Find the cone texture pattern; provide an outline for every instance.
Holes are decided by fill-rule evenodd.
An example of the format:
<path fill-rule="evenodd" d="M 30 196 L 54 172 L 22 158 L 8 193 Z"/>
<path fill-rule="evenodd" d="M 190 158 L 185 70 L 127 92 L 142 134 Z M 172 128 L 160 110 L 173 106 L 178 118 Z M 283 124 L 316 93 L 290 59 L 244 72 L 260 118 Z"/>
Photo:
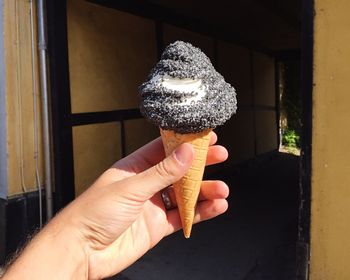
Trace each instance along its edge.
<path fill-rule="evenodd" d="M 186 238 L 190 237 L 195 211 L 195 209 L 202 181 L 205 166 L 209 143 L 211 129 L 202 132 L 189 134 L 182 134 L 169 130 L 160 130 L 165 151 L 167 156 L 172 153 L 173 150 L 183 143 L 191 143 L 195 151 L 195 157 L 192 165 L 186 174 L 177 182 L 173 184 L 173 186 L 183 228 L 184 234 Z"/>

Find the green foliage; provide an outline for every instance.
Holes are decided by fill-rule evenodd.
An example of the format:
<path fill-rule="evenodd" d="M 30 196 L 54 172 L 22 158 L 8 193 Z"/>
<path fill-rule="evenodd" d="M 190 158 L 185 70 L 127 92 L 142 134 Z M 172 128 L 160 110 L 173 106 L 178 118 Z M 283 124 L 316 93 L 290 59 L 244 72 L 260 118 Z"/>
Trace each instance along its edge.
<path fill-rule="evenodd" d="M 282 138 L 282 144 L 286 146 L 287 147 L 300 148 L 300 137 L 296 132 L 295 130 L 289 129 L 285 129 L 287 130 L 283 131 Z"/>

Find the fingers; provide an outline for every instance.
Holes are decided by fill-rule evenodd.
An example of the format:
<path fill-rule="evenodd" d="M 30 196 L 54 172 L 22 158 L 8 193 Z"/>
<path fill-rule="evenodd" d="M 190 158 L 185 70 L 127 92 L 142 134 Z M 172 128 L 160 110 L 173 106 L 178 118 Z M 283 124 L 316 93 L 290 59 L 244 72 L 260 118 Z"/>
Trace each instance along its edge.
<path fill-rule="evenodd" d="M 211 219 L 219 215 L 225 213 L 228 208 L 228 203 L 226 199 L 216 199 L 214 200 L 208 200 L 200 202 L 197 205 L 194 220 L 194 224 L 207 220 Z M 174 209 L 167 212 L 168 226 L 168 230 L 167 235 L 168 235 L 182 228 L 181 220 L 179 213 L 177 209 Z"/>
<path fill-rule="evenodd" d="M 210 134 L 210 139 L 209 144 L 210 146 L 214 145 L 217 141 L 218 138 L 216 133 L 213 131 L 211 131 Z"/>
<path fill-rule="evenodd" d="M 223 146 L 215 145 L 209 147 L 207 156 L 206 165 L 211 165 L 223 162 L 228 158 L 228 151 Z"/>
<path fill-rule="evenodd" d="M 161 138 L 159 137 L 145 145 L 126 157 L 117 162 L 113 166 L 113 168 L 121 169 L 129 171 L 135 174 L 139 173 L 153 166 L 165 158 L 165 154 Z"/>
<path fill-rule="evenodd" d="M 150 142 L 125 158 L 117 162 L 113 167 L 118 167 L 123 164 L 123 166 L 130 161 L 135 164 L 127 164 L 129 168 L 136 173 L 142 172 L 147 169 L 161 161 L 165 156 L 164 150 L 161 138 L 159 136 L 158 138 Z M 215 132 L 211 132 L 210 135 L 211 136 L 209 144 L 210 146 L 214 145 L 217 141 L 217 136 Z"/>
<path fill-rule="evenodd" d="M 106 185 L 115 182 L 142 172 L 147 169 L 155 165 L 164 159 L 165 155 L 163 146 L 161 138 L 159 137 L 139 149 L 133 153 L 124 158 L 117 162 L 110 168 L 102 174 L 94 184 L 101 185 Z M 213 132 L 211 132 L 211 135 L 208 152 L 206 165 L 211 165 L 225 161 L 228 157 L 228 153 L 226 149 L 222 146 L 214 145 L 217 140 L 217 135 Z"/>
<path fill-rule="evenodd" d="M 226 199 L 229 194 L 229 188 L 224 182 L 220 181 L 204 181 L 202 183 L 197 205 L 194 219 L 194 223 L 196 223 L 213 218 L 223 213 L 227 210 L 228 206 Z M 166 211 L 169 225 L 168 235 L 182 228 L 181 220 L 179 214 L 178 209 L 173 209 L 167 212 Z M 177 205 L 173 189 L 169 186 L 168 193 L 170 198 L 173 206 L 176 207 Z"/>
<path fill-rule="evenodd" d="M 210 200 L 201 202 L 197 205 L 197 207 L 194 219 L 194 224 L 213 218 L 227 211 L 228 207 L 228 203 L 226 199 L 218 199 L 214 200 Z"/>
<path fill-rule="evenodd" d="M 203 181 L 201 185 L 200 193 L 199 194 L 198 201 L 210 200 L 219 199 L 224 199 L 228 197 L 229 193 L 229 188 L 224 182 L 220 181 Z M 177 201 L 176 203 L 175 193 L 172 187 L 168 187 L 166 191 L 167 191 L 172 207 L 177 207 Z"/>
<path fill-rule="evenodd" d="M 194 151 L 192 145 L 186 143 L 181 145 L 169 156 L 154 166 L 148 169 L 143 172 L 129 178 L 125 180 L 124 188 L 128 192 L 132 193 L 137 194 L 138 198 L 145 201 L 155 195 L 157 192 L 179 180 L 187 171 L 191 165 L 194 158 Z"/>
<path fill-rule="evenodd" d="M 222 199 L 226 199 L 229 195 L 229 188 L 225 182 L 221 181 L 203 181 L 201 187 L 201 189 L 198 200 L 200 201 L 207 200 Z"/>

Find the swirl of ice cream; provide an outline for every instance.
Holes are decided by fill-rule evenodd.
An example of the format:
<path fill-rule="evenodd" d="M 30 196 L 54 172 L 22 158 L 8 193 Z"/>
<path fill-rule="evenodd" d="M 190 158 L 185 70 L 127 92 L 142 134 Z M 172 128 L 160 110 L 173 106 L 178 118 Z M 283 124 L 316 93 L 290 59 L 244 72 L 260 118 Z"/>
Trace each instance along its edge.
<path fill-rule="evenodd" d="M 146 82 L 141 85 L 139 89 L 142 101 L 140 107 L 142 114 L 155 125 L 167 130 L 174 130 L 175 132 L 184 134 L 198 132 L 221 125 L 235 113 L 237 108 L 236 94 L 234 88 L 224 80 L 224 78 L 215 70 L 208 57 L 199 49 L 188 43 L 177 41 L 168 46 L 163 53 L 160 60 L 151 72 Z"/>

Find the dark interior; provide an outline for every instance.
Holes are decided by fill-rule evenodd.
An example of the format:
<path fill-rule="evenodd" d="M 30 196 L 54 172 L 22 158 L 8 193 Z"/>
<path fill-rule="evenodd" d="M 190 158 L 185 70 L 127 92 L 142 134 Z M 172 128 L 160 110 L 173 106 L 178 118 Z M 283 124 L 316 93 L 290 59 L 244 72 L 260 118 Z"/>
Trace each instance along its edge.
<path fill-rule="evenodd" d="M 301 1 L 256 0 L 246 0 L 232 1 L 228 0 L 210 1 L 188 1 L 184 0 L 176 1 L 149 0 L 153 3 L 178 14 L 184 15 L 194 21 L 198 21 L 219 30 L 221 35 L 234 41 L 239 42 L 244 42 L 259 49 L 274 51 L 289 49 L 298 49 L 300 45 L 301 13 Z"/>
<path fill-rule="evenodd" d="M 181 232 L 169 237 L 130 268 L 113 278 L 126 280 L 149 279 L 230 279 L 253 280 L 296 279 L 298 267 L 297 254 L 299 202 L 299 175 L 300 157 L 281 153 L 276 150 L 268 154 L 258 155 L 250 160 L 238 163 L 221 171 L 216 170 L 210 176 L 227 181 L 231 188 L 229 212 L 216 220 L 195 226 L 191 240 L 184 240 Z M 151 17 L 157 20 L 175 25 L 249 48 L 275 57 L 277 63 L 296 61 L 300 66 L 301 54 L 302 1 L 255 0 L 233 1 L 228 0 L 206 1 L 171 1 L 151 0 L 141 3 L 132 0 L 131 5 L 126 5 L 121 1 L 92 1 L 106 6 Z M 300 75 L 300 69 L 294 75 Z M 290 80 L 300 80 L 295 77 Z"/>
<path fill-rule="evenodd" d="M 220 46 L 217 41 L 225 41 L 245 49 L 251 63 L 244 66 L 248 73 L 254 72 L 253 60 L 261 54 L 273 60 L 272 67 L 276 84 L 271 87 L 276 89 L 275 101 L 268 105 L 253 103 L 255 98 L 265 99 L 257 92 L 251 104 L 241 106 L 242 117 L 218 132 L 227 148 L 233 150 L 254 138 L 255 149 L 248 159 L 232 161 L 220 168 L 209 170 L 207 177 L 225 180 L 230 186 L 229 211 L 221 217 L 194 227 L 191 239 L 185 240 L 180 232 L 168 237 L 131 267 L 113 278 L 126 280 L 151 279 L 229 279 L 250 280 L 267 279 L 271 280 L 295 279 L 300 264 L 297 258 L 299 201 L 299 175 L 300 157 L 279 152 L 278 147 L 279 111 L 279 76 L 277 64 L 287 61 L 301 61 L 302 32 L 302 1 L 252 0 L 231 1 L 227 0 L 207 1 L 162 1 L 158 0 L 138 1 L 93 0 L 88 2 L 153 20 L 155 21 L 158 57 L 164 47 L 164 25 L 168 24 L 211 37 L 216 48 Z M 123 116 L 140 118 L 134 109 L 125 115 L 118 111 L 112 112 L 71 113 L 68 107 L 71 121 L 70 126 L 110 121 L 114 119 L 124 121 Z M 260 140 L 256 136 L 256 129 L 260 124 L 262 129 L 269 126 L 274 143 L 267 149 L 259 149 L 258 142 L 264 140 L 265 129 L 258 131 Z M 255 135 L 252 137 L 245 135 L 238 143 L 234 142 L 249 125 L 253 127 Z M 72 144 L 63 143 L 63 155 L 72 154 Z M 260 122 L 259 116 L 265 116 L 274 114 L 274 121 Z M 262 75 L 258 75 L 260 84 L 264 84 L 264 67 L 258 69 Z M 237 64 L 233 73 L 239 73 L 242 65 Z M 248 125 L 244 118 L 249 115 L 253 121 Z M 215 55 L 218 51 L 214 50 L 214 64 L 221 60 Z M 67 159 L 62 164 L 63 173 L 67 168 Z M 68 202 L 74 195 L 74 189 L 66 199 Z M 62 56 L 61 49 L 57 48 L 57 58 Z M 60 192 L 64 199 L 68 191 L 64 190 Z M 52 34 L 52 43 L 56 40 Z M 60 176 L 67 179 L 71 176 Z M 63 112 L 58 108 L 58 114 Z M 234 130 L 236 126 L 241 130 Z M 66 97 L 69 101 L 69 92 Z M 250 97 L 245 100 L 250 101 Z"/>
<path fill-rule="evenodd" d="M 147 1 L 128 1 L 132 3 L 126 4 L 122 1 L 93 0 L 91 1 L 109 7 L 114 7 L 121 10 L 135 10 L 135 8 L 140 8 L 138 13 L 151 15 L 167 22 L 179 25 L 205 33 L 215 32 L 216 36 L 232 42 L 239 43 L 252 48 L 262 50 L 273 53 L 274 52 L 300 49 L 301 39 L 301 21 L 302 0 L 295 1 L 291 0 L 282 1 L 274 0 L 244 0 L 232 1 L 228 0 L 204 1 L 195 0 L 191 1 L 184 0 L 174 1 L 151 0 Z"/>

